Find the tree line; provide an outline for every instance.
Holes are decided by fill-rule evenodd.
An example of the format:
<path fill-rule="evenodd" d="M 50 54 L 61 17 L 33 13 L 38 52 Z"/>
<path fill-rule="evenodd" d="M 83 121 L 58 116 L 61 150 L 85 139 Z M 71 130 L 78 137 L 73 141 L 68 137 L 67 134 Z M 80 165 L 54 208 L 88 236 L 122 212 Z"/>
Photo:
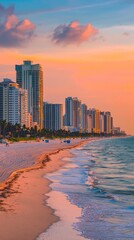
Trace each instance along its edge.
<path fill-rule="evenodd" d="M 56 131 L 43 128 L 44 129 L 38 129 L 37 126 L 30 128 L 26 128 L 26 126 L 25 125 L 21 126 L 21 125 L 17 123 L 14 125 L 10 124 L 12 123 L 8 123 L 4 120 L 1 120 L 0 123 L 0 139 L 5 138 L 9 139 L 10 140 L 16 140 L 16 141 L 22 138 L 26 138 L 28 139 L 40 137 L 49 138 L 68 138 L 75 137 L 73 138 L 79 137 L 83 137 L 81 138 L 100 136 L 100 137 L 105 136 L 112 136 L 112 134 L 107 135 L 107 134 L 90 133 L 72 132 L 61 129 L 61 130 Z"/>

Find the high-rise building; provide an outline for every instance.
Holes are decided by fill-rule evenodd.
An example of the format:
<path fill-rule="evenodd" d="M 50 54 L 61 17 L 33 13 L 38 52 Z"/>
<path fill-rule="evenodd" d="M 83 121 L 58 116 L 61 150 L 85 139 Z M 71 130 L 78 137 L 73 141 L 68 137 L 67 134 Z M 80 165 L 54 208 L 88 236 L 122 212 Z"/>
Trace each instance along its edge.
<path fill-rule="evenodd" d="M 44 128 L 48 129 L 49 130 L 57 130 L 55 131 L 62 129 L 63 129 L 63 105 L 61 104 L 52 104 L 45 102 L 44 105 Z"/>
<path fill-rule="evenodd" d="M 8 122 L 14 125 L 17 123 L 22 125 L 20 126 L 26 125 L 27 128 L 27 118 L 28 114 L 27 107 L 27 90 L 21 89 L 19 88 L 18 84 L 9 79 L 4 79 L 4 81 L 0 83 L 0 96 L 3 96 L 1 97 L 0 106 L 0 120 L 6 120 L 7 124 Z"/>
<path fill-rule="evenodd" d="M 19 117 L 19 121 L 22 127 L 24 124 L 25 126 L 31 128 L 29 127 L 33 127 L 29 124 L 29 120 L 28 107 L 28 97 L 27 90 L 20 88 L 19 89 L 19 93 L 18 91 L 19 97 L 18 95 L 19 99 L 19 107 L 18 111 Z"/>
<path fill-rule="evenodd" d="M 93 133 L 94 132 L 95 124 L 95 109 L 91 109 L 91 107 L 87 112 L 88 116 L 89 116 L 91 117 L 87 120 L 91 121 L 91 132 Z M 89 124 L 89 123 L 88 122 L 88 124 Z"/>
<path fill-rule="evenodd" d="M 8 123 L 8 111 L 9 107 L 8 102 L 8 94 L 9 96 L 8 92 L 8 89 L 9 83 L 13 83 L 13 81 L 9 79 L 4 79 L 3 82 L 0 82 L 0 120 L 6 120 Z"/>
<path fill-rule="evenodd" d="M 17 123 L 21 123 L 19 121 L 19 113 L 18 115 L 19 109 L 19 98 L 18 100 L 19 92 L 19 88 L 17 83 L 10 83 L 8 87 L 8 122 L 9 122 L 14 125 Z"/>
<path fill-rule="evenodd" d="M 73 126 L 76 130 L 81 131 L 81 122 L 82 118 L 81 109 L 81 101 L 76 97 L 74 98 L 73 99 Z"/>
<path fill-rule="evenodd" d="M 105 112 L 101 112 L 100 115 L 100 133 L 104 133 L 104 122 L 105 116 Z"/>
<path fill-rule="evenodd" d="M 88 128 L 87 121 L 87 105 L 85 104 L 81 104 L 81 128 L 83 133 L 86 133 Z"/>
<path fill-rule="evenodd" d="M 19 89 L 18 84 L 13 82 L 12 80 L 8 79 L 4 79 L 4 81 L 0 83 L 0 94 L 2 97 L 0 104 L 0 113 L 1 111 L 0 118 L 2 120 L 6 120 L 6 122 L 9 122 L 14 125 L 14 124 L 19 123 L 18 108 L 19 108 L 18 95 Z"/>
<path fill-rule="evenodd" d="M 100 110 L 96 109 L 95 114 L 95 125 L 96 133 L 100 133 Z"/>
<path fill-rule="evenodd" d="M 69 97 L 65 99 L 65 125 L 68 126 L 73 126 L 73 98 L 71 97 Z"/>
<path fill-rule="evenodd" d="M 113 133 L 114 124 L 113 119 L 113 117 L 111 117 L 111 133 Z"/>
<path fill-rule="evenodd" d="M 111 113 L 109 112 L 105 112 L 104 123 L 104 132 L 107 134 L 111 134 L 112 132 L 113 118 L 112 120 Z"/>
<path fill-rule="evenodd" d="M 65 123 L 69 130 L 74 131 L 82 131 L 81 122 L 82 124 L 82 115 L 81 102 L 77 97 L 73 98 L 71 97 L 69 97 L 65 99 Z"/>
<path fill-rule="evenodd" d="M 88 133 L 92 133 L 93 126 L 92 125 L 92 116 L 88 114 L 87 115 L 87 131 Z"/>
<path fill-rule="evenodd" d="M 25 62 L 21 65 L 16 65 L 15 70 L 16 68 L 16 80 L 19 85 L 19 87 L 27 90 L 28 92 L 28 112 L 32 117 L 32 122 L 37 123 L 37 126 L 38 124 L 39 128 L 43 128 L 43 72 L 41 67 L 40 64 L 32 64 L 32 62 L 30 61 L 23 61 Z"/>
<path fill-rule="evenodd" d="M 96 109 L 92 108 L 94 109 L 89 109 L 88 112 L 88 116 L 89 114 L 92 118 L 92 132 L 95 133 L 100 133 L 100 111 Z"/>

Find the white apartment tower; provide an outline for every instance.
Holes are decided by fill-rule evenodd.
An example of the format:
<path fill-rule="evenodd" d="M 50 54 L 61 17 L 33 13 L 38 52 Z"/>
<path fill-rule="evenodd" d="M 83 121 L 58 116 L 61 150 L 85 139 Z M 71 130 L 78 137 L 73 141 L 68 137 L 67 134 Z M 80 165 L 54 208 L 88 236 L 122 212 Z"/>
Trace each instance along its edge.
<path fill-rule="evenodd" d="M 4 81 L 0 83 L 0 120 L 6 120 L 7 124 L 8 122 L 14 125 L 17 123 L 22 125 L 20 126 L 22 126 L 25 124 L 27 128 L 27 112 L 28 114 L 27 107 L 27 90 L 21 89 L 19 88 L 18 84 L 9 79 L 4 79 Z"/>
<path fill-rule="evenodd" d="M 0 120 L 6 120 L 6 122 L 9 122 L 14 125 L 14 124 L 19 123 L 18 108 L 19 108 L 18 97 L 18 93 L 19 89 L 18 84 L 14 83 L 12 80 L 8 79 L 4 79 L 4 81 L 0 83 L 0 94 L 2 97 L 1 101 L 0 102 Z"/>

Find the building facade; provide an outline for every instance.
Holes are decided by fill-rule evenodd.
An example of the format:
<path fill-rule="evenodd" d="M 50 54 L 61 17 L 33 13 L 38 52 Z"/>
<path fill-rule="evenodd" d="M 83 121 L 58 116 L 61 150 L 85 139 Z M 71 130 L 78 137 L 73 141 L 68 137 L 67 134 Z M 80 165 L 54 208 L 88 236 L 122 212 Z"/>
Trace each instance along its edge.
<path fill-rule="evenodd" d="M 0 120 L 4 120 L 8 121 L 8 107 L 9 109 L 8 102 L 8 87 L 9 83 L 11 83 L 13 82 L 9 79 L 4 79 L 3 82 L 0 82 Z"/>
<path fill-rule="evenodd" d="M 112 125 L 113 119 L 112 121 L 111 113 L 109 112 L 105 112 L 104 123 L 104 132 L 107 134 L 111 134 L 112 132 Z"/>
<path fill-rule="evenodd" d="M 81 101 L 76 97 L 74 98 L 73 99 L 73 126 L 76 130 L 81 131 L 81 122 L 82 118 L 81 109 Z"/>
<path fill-rule="evenodd" d="M 94 109 L 89 109 L 88 111 L 88 115 L 90 115 L 92 119 L 92 132 L 94 133 L 98 133 L 99 135 L 100 131 L 100 111 L 98 109 L 92 108 Z"/>
<path fill-rule="evenodd" d="M 73 126 L 73 98 L 71 97 L 69 97 L 65 99 L 65 125 L 68 126 Z"/>
<path fill-rule="evenodd" d="M 20 88 L 19 89 L 19 94 L 18 92 L 19 96 L 18 95 L 19 99 L 19 107 L 18 111 L 19 117 L 19 121 L 22 127 L 24 125 L 29 128 L 31 127 L 31 124 L 29 124 L 29 117 L 30 117 L 28 113 L 28 97 L 27 90 Z"/>
<path fill-rule="evenodd" d="M 92 125 L 92 116 L 89 114 L 87 114 L 87 131 L 88 133 L 92 133 L 93 126 Z"/>
<path fill-rule="evenodd" d="M 71 98 L 73 97 L 69 97 L 65 99 L 65 124 L 69 131 L 74 131 L 72 132 L 78 131 L 82 131 L 82 125 L 81 127 L 82 121 L 82 113 L 81 102 L 77 97 Z"/>
<path fill-rule="evenodd" d="M 51 130 L 56 131 L 62 129 L 63 129 L 63 105 L 61 104 L 53 104 L 45 102 L 44 105 L 44 128 L 48 129 L 46 130 Z"/>
<path fill-rule="evenodd" d="M 8 107 L 8 121 L 6 121 L 14 125 L 17 123 L 20 123 L 19 118 L 19 113 L 18 115 L 19 111 L 19 89 L 18 84 L 14 83 L 10 83 L 8 87 L 8 103 L 7 101 Z"/>
<path fill-rule="evenodd" d="M 104 126 L 105 116 L 105 112 L 101 112 L 100 115 L 100 133 L 104 133 Z"/>
<path fill-rule="evenodd" d="M 22 125 L 20 126 L 26 125 L 26 127 L 28 127 L 27 120 L 27 116 L 28 112 L 27 107 L 28 106 L 27 101 L 27 90 L 21 89 L 19 88 L 18 84 L 9 79 L 4 79 L 4 81 L 0 83 L 0 99 L 1 97 L 0 106 L 0 120 L 6 120 L 6 122 L 15 125 L 16 123 Z"/>
<path fill-rule="evenodd" d="M 21 65 L 16 65 L 15 70 L 16 68 L 16 80 L 19 85 L 19 87 L 27 90 L 28 94 L 28 112 L 32 117 L 33 126 L 35 122 L 40 127 L 38 128 L 43 128 L 43 72 L 41 67 L 40 64 L 32 64 L 32 62 L 30 61 L 23 61 L 25 62 Z"/>
<path fill-rule="evenodd" d="M 19 123 L 19 117 L 18 112 L 19 106 L 18 95 L 19 89 L 18 84 L 13 82 L 12 80 L 8 79 L 4 79 L 4 81 L 0 83 L 0 94 L 2 97 L 2 98 L 0 102 L 0 120 L 6 120 L 7 124 L 8 122 L 14 125 L 17 123 Z"/>
<path fill-rule="evenodd" d="M 81 104 L 81 128 L 83 133 L 86 133 L 88 131 L 87 116 L 87 105 L 85 104 Z"/>

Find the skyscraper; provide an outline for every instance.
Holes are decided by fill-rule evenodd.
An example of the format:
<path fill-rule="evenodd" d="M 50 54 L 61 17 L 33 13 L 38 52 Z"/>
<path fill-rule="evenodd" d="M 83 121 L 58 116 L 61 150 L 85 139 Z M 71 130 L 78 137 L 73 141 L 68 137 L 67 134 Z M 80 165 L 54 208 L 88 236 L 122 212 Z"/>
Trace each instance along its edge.
<path fill-rule="evenodd" d="M 18 84 L 9 79 L 4 79 L 4 81 L 0 83 L 0 106 L 0 120 L 6 120 L 7 124 L 9 122 L 14 125 L 17 123 L 21 124 L 21 126 L 26 125 L 26 127 L 28 127 L 27 122 L 28 113 L 27 108 L 27 90 L 21 89 L 19 88 Z"/>
<path fill-rule="evenodd" d="M 18 95 L 19 99 L 19 106 L 18 110 L 19 118 L 19 122 L 21 125 L 21 126 L 25 125 L 25 126 L 30 128 L 31 127 L 29 123 L 29 119 L 28 108 L 28 97 L 27 90 L 20 88 L 19 89 L 19 93 L 18 91 L 19 97 Z"/>
<path fill-rule="evenodd" d="M 14 124 L 19 123 L 18 112 L 18 93 L 19 89 L 18 84 L 13 82 L 12 80 L 8 79 L 4 79 L 4 81 L 0 83 L 0 94 L 1 98 L 0 105 L 0 120 L 6 120 L 6 122 L 11 122 L 9 123 Z"/>
<path fill-rule="evenodd" d="M 30 61 L 24 61 L 24 64 L 22 65 L 16 65 L 15 70 L 16 68 L 16 80 L 19 85 L 19 87 L 27 90 L 28 92 L 28 112 L 31 116 L 32 117 L 32 121 L 37 124 L 40 128 L 43 128 L 43 72 L 41 67 L 40 64 L 32 64 L 32 62 Z"/>
<path fill-rule="evenodd" d="M 104 122 L 105 116 L 105 112 L 101 112 L 100 115 L 100 133 L 104 133 Z"/>
<path fill-rule="evenodd" d="M 87 105 L 86 104 L 82 104 L 81 107 L 81 116 L 82 114 L 81 121 L 81 125 L 82 131 L 83 133 L 87 132 L 87 127 L 88 129 L 87 122 Z"/>
<path fill-rule="evenodd" d="M 75 98 L 69 97 L 65 99 L 65 120 L 66 126 L 68 126 L 71 131 L 80 131 L 82 130 L 81 126 L 82 116 L 81 101 L 76 97 Z"/>
<path fill-rule="evenodd" d="M 7 101 L 8 99 L 7 105 L 8 103 L 8 121 L 6 118 L 7 122 L 9 122 L 14 125 L 17 123 L 21 123 L 19 121 L 19 116 L 18 112 L 19 108 L 19 101 L 18 97 L 19 93 L 19 87 L 17 83 L 10 83 L 8 87 L 8 97 Z"/>
<path fill-rule="evenodd" d="M 100 111 L 96 109 L 92 108 L 94 109 L 90 109 L 89 108 L 88 113 L 92 118 L 92 132 L 95 133 L 100 133 Z"/>
<path fill-rule="evenodd" d="M 68 126 L 73 126 L 73 98 L 71 97 L 69 97 L 65 99 L 65 125 Z"/>
<path fill-rule="evenodd" d="M 8 110 L 9 106 L 8 105 L 8 87 L 9 83 L 13 83 L 13 81 L 9 79 L 4 79 L 3 82 L 0 82 L 0 120 L 6 120 L 8 123 Z"/>
<path fill-rule="evenodd" d="M 44 105 L 44 127 L 49 130 L 57 130 L 55 131 L 62 129 L 63 127 L 63 105 L 61 104 L 52 104 L 45 102 Z"/>
<path fill-rule="evenodd" d="M 92 117 L 89 113 L 87 116 L 87 131 L 88 133 L 92 133 L 93 126 L 92 125 Z"/>
<path fill-rule="evenodd" d="M 107 134 L 111 134 L 113 129 L 112 130 L 113 126 L 113 118 L 111 117 L 111 113 L 109 112 L 105 112 L 104 123 L 104 132 Z"/>
<path fill-rule="evenodd" d="M 76 97 L 74 98 L 73 99 L 73 126 L 77 131 L 81 131 L 81 122 L 82 118 L 81 109 L 81 101 Z"/>

